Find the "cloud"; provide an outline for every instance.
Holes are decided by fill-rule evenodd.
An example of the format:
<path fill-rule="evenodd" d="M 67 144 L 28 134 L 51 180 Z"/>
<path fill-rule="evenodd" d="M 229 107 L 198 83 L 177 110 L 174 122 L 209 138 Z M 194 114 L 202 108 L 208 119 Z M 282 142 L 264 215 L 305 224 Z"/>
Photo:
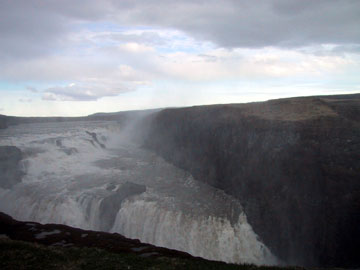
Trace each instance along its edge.
<path fill-rule="evenodd" d="M 261 47 L 270 46 L 293 47 L 327 43 L 344 44 L 353 43 L 358 44 L 360 40 L 360 32 L 359 28 L 360 22 L 360 2 L 356 0 L 335 0 L 331 2 L 324 0 L 313 1 L 309 0 L 290 1 L 284 0 L 274 0 L 264 1 L 260 0 L 246 1 L 237 1 L 233 0 L 219 1 L 215 0 L 201 1 L 131 1 L 132 5 L 129 5 L 129 1 L 114 2 L 119 12 L 118 16 L 114 15 L 121 23 L 152 25 L 178 29 L 183 31 L 199 39 L 212 41 L 220 46 L 233 48 L 240 47 Z"/>
<path fill-rule="evenodd" d="M 0 29 L 1 36 L 0 49 L 0 55 L 3 60 L 23 59 L 27 59 L 50 53 L 64 33 L 69 30 L 66 25 L 57 14 L 47 12 L 46 9 L 38 8 L 34 2 L 28 1 L 17 1 L 5 0 L 0 2 L 0 16 L 1 20 Z"/>
<path fill-rule="evenodd" d="M 121 49 L 139 53 L 156 48 L 173 51 L 190 51 L 199 50 L 198 53 L 206 54 L 206 41 L 212 43 L 214 48 L 265 48 L 272 47 L 285 48 L 318 46 L 318 54 L 330 51 L 320 47 L 324 44 L 336 44 L 338 49 L 332 53 L 359 52 L 360 36 L 360 2 L 356 0 L 335 0 L 330 3 L 326 0 L 311 1 L 307 0 L 288 1 L 284 0 L 263 0 L 243 1 L 227 0 L 189 1 L 155 0 L 151 1 L 141 0 L 125 0 L 121 1 L 105 0 L 101 1 L 91 0 L 65 0 L 61 1 L 51 0 L 47 1 L 31 0 L 4 0 L 0 2 L 1 33 L 0 54 L 1 60 L 0 71 L 2 66 L 14 73 L 13 77 L 18 77 L 15 62 L 48 62 L 48 57 L 65 58 L 59 68 L 66 74 L 69 59 L 80 55 L 86 57 L 99 53 L 98 49 L 104 49 L 118 46 Z M 30 78 L 33 71 L 27 67 Z M 38 64 L 44 67 L 44 63 Z"/>
<path fill-rule="evenodd" d="M 19 102 L 28 103 L 32 102 L 32 99 L 28 98 L 22 98 L 18 100 Z"/>
<path fill-rule="evenodd" d="M 177 53 L 169 54 L 163 59 L 157 63 L 164 77 L 172 78 L 181 80 L 202 81 L 248 80 L 252 80 L 280 78 L 284 79 L 294 77 L 321 78 L 325 75 L 334 75 L 340 73 L 347 68 L 356 68 L 356 63 L 344 57 L 333 55 L 313 55 L 291 50 L 269 48 L 267 49 L 238 49 L 234 50 L 220 49 L 209 51 L 205 54 L 196 55 L 185 53 Z"/>
<path fill-rule="evenodd" d="M 38 93 L 38 91 L 35 87 L 27 86 L 26 85 L 26 89 L 34 93 Z"/>
<path fill-rule="evenodd" d="M 225 48 L 274 46 L 283 47 L 295 47 L 319 44 L 360 44 L 360 2 L 356 0 L 334 0 L 330 3 L 326 0 L 299 0 L 295 1 L 281 0 L 271 0 L 265 1 L 259 0 L 245 1 L 227 0 L 189 1 L 155 0 L 151 1 L 141 0 L 127 0 L 119 1 L 105 0 L 101 1 L 89 0 L 65 0 L 61 1 L 51 0 L 45 2 L 37 0 L 3 0 L 0 4 L 0 16 L 1 20 L 0 29 L 1 35 L 0 52 L 2 57 L 12 57 L 16 58 L 33 57 L 54 52 L 54 50 L 64 47 L 71 41 L 71 34 L 79 30 L 82 26 L 90 24 L 95 25 L 100 22 L 109 23 L 109 28 L 124 27 L 137 27 L 142 26 L 165 29 L 175 29 L 185 32 L 199 40 L 207 40 Z M 164 41 L 156 32 L 145 32 L 139 35 L 124 35 L 120 33 L 113 33 L 113 38 L 148 44 L 160 43 Z"/>
<path fill-rule="evenodd" d="M 111 31 L 86 31 L 78 33 L 75 38 L 81 39 L 85 38 L 89 41 L 97 43 L 101 42 L 106 43 L 112 44 L 125 43 L 132 43 L 143 44 L 149 46 L 161 46 L 168 45 L 169 39 L 166 35 L 169 32 L 175 32 L 173 31 L 168 31 L 160 30 L 152 29 L 150 30 L 126 30 L 121 32 Z"/>
<path fill-rule="evenodd" d="M 151 47 L 134 42 L 130 42 L 123 44 L 119 45 L 119 49 L 129 52 L 134 53 L 142 53 L 151 52 L 155 50 Z"/>
<path fill-rule="evenodd" d="M 107 84 L 109 85 L 103 84 L 95 83 L 87 85 L 85 84 L 81 85 L 77 85 L 73 83 L 66 86 L 62 86 L 52 87 L 45 90 L 43 96 L 43 100 L 55 101 L 95 101 L 103 97 L 116 96 L 122 93 L 130 91 L 130 89 L 124 86 L 115 85 Z"/>
<path fill-rule="evenodd" d="M 54 57 L 11 63 L 2 69 L 0 64 L 0 76 L 8 80 L 15 80 L 19 78 L 26 80 L 40 80 L 55 81 L 50 85 L 58 85 L 44 92 L 48 92 L 43 98 L 47 100 L 96 100 L 102 97 L 118 95 L 125 92 L 134 91 L 140 86 L 148 84 L 153 81 L 164 80 L 210 81 L 279 78 L 286 78 L 303 76 L 309 78 L 320 77 L 325 74 L 334 75 L 348 68 L 353 68 L 357 64 L 349 58 L 342 55 L 309 53 L 305 51 L 297 50 L 269 48 L 259 49 L 228 49 L 224 48 L 210 49 L 202 49 L 202 54 L 191 51 L 160 52 L 154 47 L 132 42 L 115 45 L 92 49 L 92 53 L 85 57 L 81 55 Z M 74 82 L 76 87 L 63 86 Z M 30 86 L 28 90 L 33 91 L 38 89 Z M 57 81 L 66 81 L 60 85 Z"/>
<path fill-rule="evenodd" d="M 229 89 L 240 83 L 260 85 L 265 89 L 269 82 L 279 81 L 283 84 L 290 84 L 294 81 L 313 86 L 320 80 L 336 84 L 338 89 L 346 84 L 359 85 L 360 54 L 360 1 L 356 0 L 296 0 L 254 0 L 250 1 L 224 0 L 175 1 L 171 0 L 101 0 L 46 0 L 1 0 L 0 8 L 0 81 L 3 93 L 22 88 L 28 90 L 27 97 L 32 97 L 33 104 L 50 100 L 63 101 L 96 101 L 119 100 L 116 96 L 130 92 L 135 101 L 145 92 L 149 96 L 168 91 L 186 86 L 184 91 L 191 101 L 201 92 L 207 94 L 204 89 L 211 85 L 219 91 L 232 91 L 243 93 L 245 86 Z M 23 96 L 16 96 L 15 102 L 24 101 Z M 3 104 L 9 103 L 2 94 Z M 61 107 L 68 103 L 55 102 Z"/>
<path fill-rule="evenodd" d="M 0 27 L 1 39 L 0 46 L 0 56 L 3 61 L 12 61 L 15 59 L 31 59 L 55 53 L 69 42 L 69 35 L 80 21 L 95 21 L 106 16 L 107 4 L 105 0 L 104 3 L 93 0 L 79 1 L 77 0 L 73 1 L 67 0 L 61 1 L 51 0 L 47 1 L 35 0 L 2 0 L 0 3 L 0 16 L 1 20 Z"/>

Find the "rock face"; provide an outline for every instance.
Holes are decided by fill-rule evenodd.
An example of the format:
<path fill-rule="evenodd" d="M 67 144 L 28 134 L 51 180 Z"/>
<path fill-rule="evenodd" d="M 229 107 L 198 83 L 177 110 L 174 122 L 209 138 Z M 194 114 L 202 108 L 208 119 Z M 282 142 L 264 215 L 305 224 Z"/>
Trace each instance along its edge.
<path fill-rule="evenodd" d="M 360 185 L 360 95 L 300 98 L 277 100 L 261 103 L 206 106 L 176 109 L 169 109 L 159 112 L 153 120 L 144 146 L 155 151 L 173 164 L 192 173 L 195 178 L 222 189 L 240 200 L 244 207 L 249 222 L 264 243 L 281 259 L 288 263 L 301 265 L 334 266 L 360 266 Z"/>
<path fill-rule="evenodd" d="M 22 158 L 22 154 L 21 150 L 16 147 L 12 146 L 0 146 L 0 188 L 10 188 L 14 185 L 20 182 L 23 174 L 19 167 L 19 163 Z"/>
<path fill-rule="evenodd" d="M 140 194 L 146 191 L 146 186 L 133 183 L 129 182 L 126 182 L 116 190 L 115 190 L 113 194 L 103 199 L 100 206 L 100 210 L 102 222 L 103 226 L 101 229 L 103 231 L 109 231 L 114 223 L 117 214 L 121 207 L 122 202 L 129 197 Z"/>
<path fill-rule="evenodd" d="M 170 257 L 196 259 L 202 261 L 206 261 L 200 258 L 195 258 L 188 254 L 187 253 L 142 243 L 138 240 L 133 239 L 129 239 L 119 234 L 85 230 L 83 230 L 64 225 L 56 224 L 42 224 L 34 222 L 24 222 L 15 220 L 11 217 L 1 212 L 0 213 L 0 235 L 7 237 L 14 240 L 18 240 L 41 244 L 43 245 L 56 247 L 94 247 L 116 253 L 131 253 L 139 256 L 140 257 L 150 257 L 154 258 L 161 257 Z M 21 260 L 24 258 L 18 258 Z"/>
<path fill-rule="evenodd" d="M 2 115 L 0 115 L 0 129 L 2 129 L 7 128 L 6 119 L 6 117 Z"/>

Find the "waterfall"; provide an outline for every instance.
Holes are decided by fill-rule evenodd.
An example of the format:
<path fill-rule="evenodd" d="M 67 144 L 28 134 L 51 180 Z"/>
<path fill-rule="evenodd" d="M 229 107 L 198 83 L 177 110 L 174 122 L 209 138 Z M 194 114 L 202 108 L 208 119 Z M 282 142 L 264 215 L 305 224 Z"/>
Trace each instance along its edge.
<path fill-rule="evenodd" d="M 236 263 L 277 264 L 277 260 L 259 239 L 248 223 L 239 201 L 219 190 L 193 179 L 191 175 L 173 166 L 154 154 L 126 141 L 122 136 L 118 136 L 119 131 L 113 122 L 86 122 L 73 126 L 68 123 L 21 125 L 0 131 L 0 145 L 12 145 L 20 148 L 24 155 L 21 163 L 24 176 L 21 183 L 17 183 L 10 189 L 0 189 L 0 210 L 17 219 L 45 223 L 57 223 L 85 229 L 117 232 L 129 238 L 136 238 L 143 242 L 187 252 L 193 255 L 209 259 Z"/>
<path fill-rule="evenodd" d="M 226 219 L 209 216 L 195 216 L 177 211 L 173 211 L 163 208 L 154 201 L 148 201 L 140 199 L 131 199 L 123 203 L 121 208 L 117 215 L 114 225 L 111 231 L 120 233 L 128 237 L 133 238 L 156 245 L 187 252 L 193 255 L 213 260 L 219 260 L 231 263 L 276 264 L 276 259 L 271 253 L 257 238 L 251 227 L 247 222 L 245 214 L 240 214 L 238 222 L 232 225 L 230 221 Z"/>

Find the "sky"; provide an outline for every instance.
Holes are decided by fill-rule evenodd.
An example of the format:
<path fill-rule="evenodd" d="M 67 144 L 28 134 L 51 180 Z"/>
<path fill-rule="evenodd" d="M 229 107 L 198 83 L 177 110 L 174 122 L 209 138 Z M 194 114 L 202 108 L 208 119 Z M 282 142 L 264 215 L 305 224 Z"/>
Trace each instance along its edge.
<path fill-rule="evenodd" d="M 150 0 L 0 0 L 0 114 L 19 116 L 81 116 L 99 112 L 112 112 L 128 110 L 187 106 L 224 103 L 239 103 L 297 96 L 360 93 L 360 0 Z"/>

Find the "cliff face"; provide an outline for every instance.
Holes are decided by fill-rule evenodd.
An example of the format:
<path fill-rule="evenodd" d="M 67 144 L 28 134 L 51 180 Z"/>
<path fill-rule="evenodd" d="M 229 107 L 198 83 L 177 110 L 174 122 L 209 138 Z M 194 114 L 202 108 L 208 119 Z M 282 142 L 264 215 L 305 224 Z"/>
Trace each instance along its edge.
<path fill-rule="evenodd" d="M 1 115 L 0 116 L 0 129 L 6 128 L 7 127 L 6 118 L 5 116 Z"/>
<path fill-rule="evenodd" d="M 239 199 L 243 205 L 249 221 L 260 238 L 280 259 L 293 264 L 331 266 L 360 266 L 360 260 L 360 177 L 360 103 L 359 95 L 347 96 L 300 98 L 277 100 L 262 103 L 206 106 L 177 109 L 168 109 L 160 112 L 153 120 L 144 146 L 155 151 L 167 160 L 192 173 L 195 178 L 221 189 Z"/>

